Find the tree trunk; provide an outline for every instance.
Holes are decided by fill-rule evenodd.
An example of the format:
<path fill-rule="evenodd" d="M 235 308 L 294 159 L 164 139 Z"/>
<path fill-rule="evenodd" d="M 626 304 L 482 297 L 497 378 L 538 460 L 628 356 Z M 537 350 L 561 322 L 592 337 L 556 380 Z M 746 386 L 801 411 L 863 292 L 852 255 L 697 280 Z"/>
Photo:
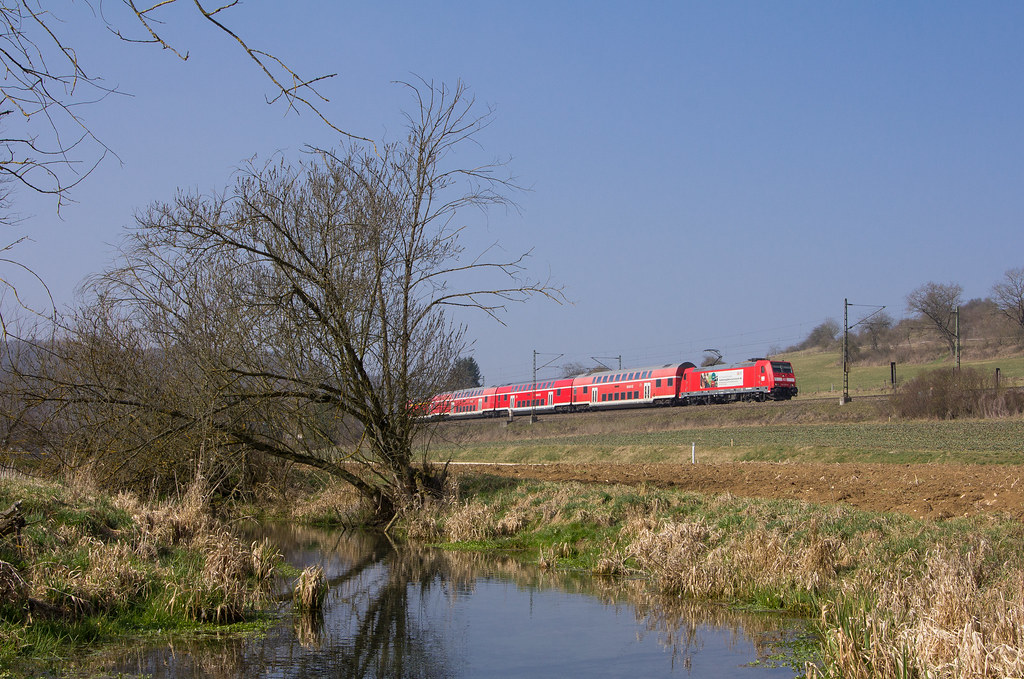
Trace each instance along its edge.
<path fill-rule="evenodd" d="M 21 501 L 18 500 L 7 509 L 0 513 L 0 538 L 10 534 L 20 534 L 21 528 L 25 526 L 26 522 L 20 510 Z"/>

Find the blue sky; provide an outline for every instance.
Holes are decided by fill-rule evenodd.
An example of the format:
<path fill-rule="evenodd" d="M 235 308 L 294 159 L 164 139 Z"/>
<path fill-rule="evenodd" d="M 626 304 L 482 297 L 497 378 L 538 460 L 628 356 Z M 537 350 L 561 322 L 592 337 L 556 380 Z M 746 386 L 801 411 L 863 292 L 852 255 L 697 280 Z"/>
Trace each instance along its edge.
<path fill-rule="evenodd" d="M 251 0 L 225 14 L 226 22 L 253 44 L 280 56 L 303 74 L 338 73 L 322 85 L 328 115 L 353 134 L 394 140 L 412 100 L 393 81 L 418 76 L 438 82 L 466 81 L 480 103 L 494 105 L 497 118 L 479 139 L 493 157 L 509 157 L 512 172 L 528 190 L 515 196 L 521 210 L 469 216 L 476 245 L 498 240 L 510 254 L 532 249 L 531 272 L 564 285 L 570 305 L 537 300 L 510 309 L 501 325 L 481 315 L 465 317 L 474 354 L 489 384 L 529 378 L 534 350 L 543 364 L 621 355 L 625 367 L 700 359 L 704 348 L 716 348 L 735 361 L 796 343 L 825 318 L 842 319 L 844 298 L 904 316 L 906 294 L 927 281 L 960 283 L 967 299 L 986 296 L 1007 269 L 1024 266 L 1024 8 L 1020 2 L 504 2 L 285 3 Z M 80 109 L 87 123 L 114 152 L 72 195 L 78 201 L 55 216 L 52 203 L 20 192 L 14 202 L 23 219 L 16 230 L 33 238 L 13 254 L 45 279 L 58 305 L 70 304 L 83 277 L 102 269 L 134 212 L 180 188 L 211 192 L 229 185 L 232 171 L 253 155 L 298 157 L 303 145 L 336 146 L 341 141 L 309 114 L 297 115 L 264 103 L 269 88 L 236 47 L 185 10 L 168 16 L 167 34 L 191 53 L 186 64 L 155 48 L 119 43 L 78 3 L 60 28 L 88 70 L 127 93 Z M 37 301 L 42 294 L 12 272 L 23 295 Z M 102 9 L 117 22 L 121 3 L 106 2 Z"/>

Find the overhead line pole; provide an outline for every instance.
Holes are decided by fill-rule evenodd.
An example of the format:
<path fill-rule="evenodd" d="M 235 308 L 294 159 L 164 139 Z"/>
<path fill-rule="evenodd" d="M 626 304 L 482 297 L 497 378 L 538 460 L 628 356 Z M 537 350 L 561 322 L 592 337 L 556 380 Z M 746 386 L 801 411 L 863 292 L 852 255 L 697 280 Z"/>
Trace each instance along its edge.
<path fill-rule="evenodd" d="M 537 418 L 535 413 L 537 397 L 536 391 L 537 387 L 537 370 L 538 372 L 537 359 L 538 355 L 542 355 L 553 356 L 553 358 L 539 368 L 541 369 L 546 368 L 565 354 L 557 354 L 550 353 L 546 354 L 533 350 L 533 371 L 531 401 L 531 425 Z"/>
<path fill-rule="evenodd" d="M 847 298 L 844 298 L 844 323 L 843 346 L 842 350 L 843 356 L 843 394 L 841 398 L 840 405 L 844 404 L 850 401 L 849 390 L 849 329 L 858 325 L 866 321 L 886 308 L 885 306 L 857 304 L 850 304 Z M 848 318 L 848 308 L 851 306 L 874 307 L 876 310 L 853 325 L 849 327 Z"/>

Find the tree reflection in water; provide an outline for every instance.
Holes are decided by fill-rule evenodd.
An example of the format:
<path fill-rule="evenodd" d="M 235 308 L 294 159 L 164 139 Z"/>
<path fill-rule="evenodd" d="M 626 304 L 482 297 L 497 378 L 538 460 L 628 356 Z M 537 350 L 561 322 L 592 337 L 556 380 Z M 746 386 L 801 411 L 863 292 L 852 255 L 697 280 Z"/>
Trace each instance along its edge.
<path fill-rule="evenodd" d="M 641 580 L 599 579 L 585 574 L 542 571 L 509 557 L 443 551 L 420 546 L 403 546 L 399 549 L 374 536 L 332 533 L 301 527 L 280 527 L 266 531 L 292 564 L 300 568 L 318 562 L 324 567 L 331 589 L 321 615 L 291 615 L 288 603 L 281 603 L 285 620 L 262 639 L 233 636 L 226 639 L 192 638 L 118 652 L 119 660 L 97 660 L 91 669 L 149 676 L 153 679 L 199 677 L 215 679 L 260 676 L 303 679 L 317 677 L 377 678 L 494 676 L 509 658 L 494 657 L 489 668 L 470 660 L 473 630 L 460 628 L 452 612 L 480 594 L 481 584 L 510 583 L 517 595 L 530 598 L 531 612 L 534 592 L 553 590 L 588 597 L 612 608 L 615 615 L 631 610 L 638 640 L 651 633 L 671 658 L 658 658 L 667 675 L 686 674 L 708 634 L 746 648 L 747 662 L 774 655 L 794 628 L 776 616 L 744 614 L 728 608 L 656 596 Z M 753 670 L 734 666 L 718 676 L 793 676 L 792 670 Z M 538 649 L 518 648 L 513 661 L 542 667 L 546 659 L 530 657 Z M 282 583 L 282 602 L 289 600 L 287 583 Z M 523 624 L 545 624 L 531 615 Z M 507 615 L 505 609 L 496 609 L 493 616 Z"/>

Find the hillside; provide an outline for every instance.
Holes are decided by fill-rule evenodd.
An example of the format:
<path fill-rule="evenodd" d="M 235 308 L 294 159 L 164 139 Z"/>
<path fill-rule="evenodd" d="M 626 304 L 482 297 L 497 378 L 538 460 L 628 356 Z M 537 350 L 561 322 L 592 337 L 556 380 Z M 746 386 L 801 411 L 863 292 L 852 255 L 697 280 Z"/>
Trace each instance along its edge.
<path fill-rule="evenodd" d="M 779 357 L 791 362 L 795 369 L 801 397 L 818 396 L 841 393 L 843 383 L 841 353 L 837 351 L 806 350 L 784 354 Z M 994 378 L 996 369 L 1000 369 L 1000 385 L 1024 387 L 1024 353 L 1016 351 L 1002 355 L 979 358 L 961 358 L 961 368 L 974 368 Z M 892 392 L 890 362 L 852 362 L 850 368 L 849 386 L 851 394 L 886 394 Z M 948 356 L 921 362 L 896 362 L 896 385 L 902 384 L 925 370 L 952 368 L 953 364 Z"/>

